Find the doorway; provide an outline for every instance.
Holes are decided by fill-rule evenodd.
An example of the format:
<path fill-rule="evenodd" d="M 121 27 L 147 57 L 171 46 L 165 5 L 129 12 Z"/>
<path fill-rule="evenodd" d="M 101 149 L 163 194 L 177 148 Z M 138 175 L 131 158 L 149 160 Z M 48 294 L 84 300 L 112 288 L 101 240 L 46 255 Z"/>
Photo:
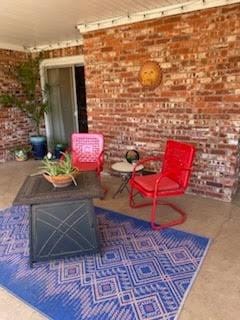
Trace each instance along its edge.
<path fill-rule="evenodd" d="M 78 122 L 79 132 L 88 132 L 88 124 L 87 113 L 86 96 L 85 79 L 84 66 L 80 65 L 82 66 L 75 66 L 75 75 L 76 89 L 76 93 L 78 112 Z"/>
<path fill-rule="evenodd" d="M 50 91 L 49 97 L 51 108 L 46 117 L 46 130 L 49 148 L 52 149 L 58 143 L 70 145 L 71 143 L 71 136 L 73 132 L 88 132 L 87 108 L 86 101 L 86 94 L 85 81 L 84 68 L 83 64 L 73 64 L 67 65 L 58 63 L 54 60 L 60 60 L 61 58 L 56 59 L 48 59 L 42 67 L 42 75 L 44 74 L 42 86 L 46 83 L 48 84 Z M 53 60 L 50 64 L 48 60 Z M 53 65 L 55 61 L 57 65 Z"/>

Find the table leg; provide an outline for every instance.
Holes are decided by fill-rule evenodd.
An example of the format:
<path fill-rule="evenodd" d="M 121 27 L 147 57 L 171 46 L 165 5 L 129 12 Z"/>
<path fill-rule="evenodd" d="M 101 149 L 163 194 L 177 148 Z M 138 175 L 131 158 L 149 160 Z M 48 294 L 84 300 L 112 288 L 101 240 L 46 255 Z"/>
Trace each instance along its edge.
<path fill-rule="evenodd" d="M 32 238 L 32 206 L 31 204 L 29 211 L 29 256 L 30 268 L 34 267 L 33 266 L 33 255 Z"/>
<path fill-rule="evenodd" d="M 114 194 L 112 198 L 115 198 L 117 194 L 122 193 L 122 191 L 126 188 L 128 191 L 129 193 L 128 183 L 131 177 L 131 174 L 124 174 L 126 175 L 122 175 L 122 182 L 121 184 Z"/>

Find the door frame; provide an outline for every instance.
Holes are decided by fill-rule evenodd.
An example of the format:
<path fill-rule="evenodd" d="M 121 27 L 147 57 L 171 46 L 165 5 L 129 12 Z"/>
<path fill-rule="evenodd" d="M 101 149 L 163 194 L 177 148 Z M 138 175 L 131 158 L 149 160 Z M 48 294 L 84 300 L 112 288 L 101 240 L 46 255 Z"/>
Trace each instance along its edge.
<path fill-rule="evenodd" d="M 46 83 L 47 73 L 47 69 L 60 67 L 69 67 L 77 65 L 84 65 L 84 56 L 82 55 L 79 55 L 75 56 L 69 56 L 65 57 L 53 58 L 45 59 L 40 62 L 40 79 L 41 89 L 44 90 Z M 74 68 L 73 69 L 73 74 L 72 72 L 73 80 L 74 102 L 75 115 L 75 119 L 78 119 L 77 98 L 76 97 L 76 89 L 75 78 L 74 80 L 75 75 Z M 50 120 L 48 114 L 45 114 L 45 127 L 46 131 L 47 141 L 49 141 L 50 133 Z M 78 122 L 76 122 L 77 126 L 78 128 Z"/>

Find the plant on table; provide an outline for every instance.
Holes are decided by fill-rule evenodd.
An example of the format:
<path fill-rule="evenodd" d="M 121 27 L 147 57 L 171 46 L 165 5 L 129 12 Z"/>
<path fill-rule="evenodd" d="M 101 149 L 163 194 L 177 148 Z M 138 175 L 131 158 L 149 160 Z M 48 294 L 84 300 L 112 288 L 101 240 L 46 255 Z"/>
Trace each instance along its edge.
<path fill-rule="evenodd" d="M 72 182 L 76 185 L 77 185 L 76 179 L 75 179 L 79 172 L 76 168 L 72 166 L 72 161 L 71 154 L 69 153 L 62 153 L 62 156 L 60 160 L 54 161 L 45 157 L 42 161 L 43 166 L 40 168 L 43 170 L 43 174 L 45 178 L 55 186 L 60 187 L 64 187 L 68 185 Z M 59 182 L 62 180 L 67 182 L 61 182 L 63 183 Z M 60 184 L 62 185 L 58 185 L 58 181 Z"/>

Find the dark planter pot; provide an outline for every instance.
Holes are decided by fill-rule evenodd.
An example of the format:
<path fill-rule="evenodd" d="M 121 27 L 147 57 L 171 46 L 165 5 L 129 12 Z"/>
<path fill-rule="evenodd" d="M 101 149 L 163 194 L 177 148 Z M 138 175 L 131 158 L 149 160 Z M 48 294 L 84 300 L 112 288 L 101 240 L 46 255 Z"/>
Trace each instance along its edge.
<path fill-rule="evenodd" d="M 60 159 L 60 158 L 62 154 L 62 152 L 65 152 L 67 148 L 67 145 L 65 144 L 60 143 L 55 145 L 54 154 L 56 159 Z"/>
<path fill-rule="evenodd" d="M 32 152 L 34 159 L 40 160 L 44 158 L 44 157 L 47 153 L 47 141 L 45 136 L 32 136 L 31 135 L 30 140 L 32 147 Z"/>

